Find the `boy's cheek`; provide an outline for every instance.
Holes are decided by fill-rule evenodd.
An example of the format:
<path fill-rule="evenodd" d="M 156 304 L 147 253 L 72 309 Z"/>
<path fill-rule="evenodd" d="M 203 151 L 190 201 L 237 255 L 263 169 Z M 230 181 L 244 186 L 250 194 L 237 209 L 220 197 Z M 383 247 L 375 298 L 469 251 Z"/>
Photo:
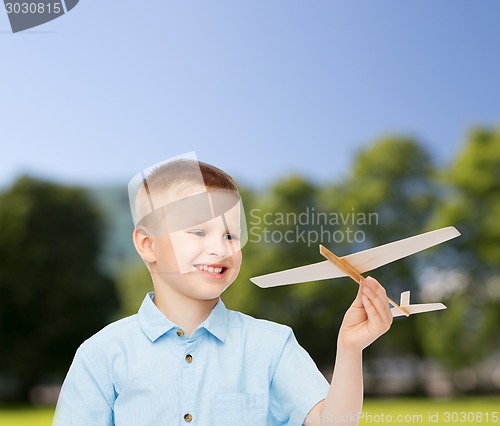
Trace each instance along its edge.
<path fill-rule="evenodd" d="M 239 250 L 233 255 L 231 257 L 232 260 L 234 265 L 239 269 L 242 263 L 242 258 L 243 258 L 241 250 Z"/>

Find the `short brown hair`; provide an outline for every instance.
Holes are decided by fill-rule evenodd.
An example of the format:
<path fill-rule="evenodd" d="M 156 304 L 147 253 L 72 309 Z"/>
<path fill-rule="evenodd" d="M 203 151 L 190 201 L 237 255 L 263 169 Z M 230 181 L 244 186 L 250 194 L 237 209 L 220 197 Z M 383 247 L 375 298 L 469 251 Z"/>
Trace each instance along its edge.
<path fill-rule="evenodd" d="M 200 172 L 204 182 L 206 189 L 225 189 L 237 192 L 238 188 L 232 177 L 220 169 L 207 163 L 185 159 L 180 159 L 158 166 L 146 177 L 148 185 L 151 191 L 159 190 L 176 189 L 186 184 L 198 184 Z"/>
<path fill-rule="evenodd" d="M 147 176 L 143 176 L 143 183 L 138 190 L 136 195 L 134 204 L 135 212 L 138 222 L 163 205 L 167 202 L 179 199 L 194 191 L 216 190 L 216 189 L 233 191 L 239 197 L 239 190 L 233 178 L 221 169 L 206 163 L 188 159 L 178 159 L 155 167 Z M 155 197 L 162 196 L 162 203 L 155 202 Z M 200 173 L 203 181 L 201 183 Z"/>

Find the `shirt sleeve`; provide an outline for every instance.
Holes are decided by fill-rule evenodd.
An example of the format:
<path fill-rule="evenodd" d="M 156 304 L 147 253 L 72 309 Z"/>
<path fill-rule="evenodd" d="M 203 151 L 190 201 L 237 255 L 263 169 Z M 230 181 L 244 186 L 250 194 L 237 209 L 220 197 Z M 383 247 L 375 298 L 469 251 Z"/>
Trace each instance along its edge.
<path fill-rule="evenodd" d="M 81 346 L 77 352 L 62 386 L 58 400 L 55 414 L 53 422 L 53 426 L 114 426 L 113 408 L 114 392 L 111 384 L 107 385 L 98 374 L 96 363 L 91 363 L 84 352 Z"/>
<path fill-rule="evenodd" d="M 329 388 L 329 384 L 305 349 L 300 346 L 296 339 L 291 328 L 277 364 L 271 383 L 270 396 L 270 413 L 278 425 L 289 426 L 301 426 L 310 410 L 319 402 L 325 398 Z"/>

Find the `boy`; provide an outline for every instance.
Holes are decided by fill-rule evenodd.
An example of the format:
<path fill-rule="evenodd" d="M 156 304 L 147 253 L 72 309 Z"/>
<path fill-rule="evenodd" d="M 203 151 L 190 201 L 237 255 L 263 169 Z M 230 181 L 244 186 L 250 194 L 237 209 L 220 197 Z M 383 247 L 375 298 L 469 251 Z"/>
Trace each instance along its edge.
<path fill-rule="evenodd" d="M 241 249 L 246 240 L 244 215 L 236 184 L 225 172 L 194 159 L 174 159 L 139 175 L 130 182 L 129 192 L 135 227 L 133 234 L 134 246 L 151 273 L 154 291 L 146 296 L 137 314 L 109 325 L 81 345 L 64 382 L 58 402 L 54 425 L 140 425 L 195 425 L 212 426 L 321 425 L 358 424 L 362 403 L 362 350 L 391 327 L 392 317 L 385 292 L 378 282 L 370 278 L 363 282 L 353 303 L 345 315 L 338 337 L 336 362 L 332 381 L 329 385 L 305 350 L 299 346 L 290 328 L 226 309 L 219 296 L 236 279 L 242 260 Z"/>

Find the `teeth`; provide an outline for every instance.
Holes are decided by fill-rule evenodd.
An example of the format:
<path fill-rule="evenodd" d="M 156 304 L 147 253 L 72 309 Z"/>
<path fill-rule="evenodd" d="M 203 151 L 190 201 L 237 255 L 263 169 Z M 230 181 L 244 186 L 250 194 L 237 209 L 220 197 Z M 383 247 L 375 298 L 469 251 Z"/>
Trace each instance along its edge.
<path fill-rule="evenodd" d="M 202 271 L 219 274 L 222 273 L 223 268 L 221 267 L 213 267 L 205 265 L 198 265 L 197 268 Z"/>

